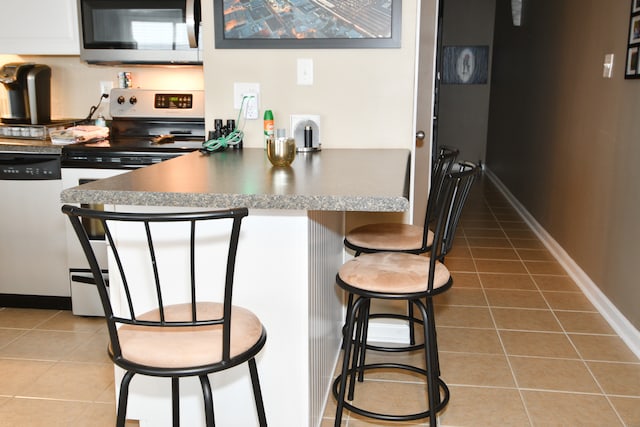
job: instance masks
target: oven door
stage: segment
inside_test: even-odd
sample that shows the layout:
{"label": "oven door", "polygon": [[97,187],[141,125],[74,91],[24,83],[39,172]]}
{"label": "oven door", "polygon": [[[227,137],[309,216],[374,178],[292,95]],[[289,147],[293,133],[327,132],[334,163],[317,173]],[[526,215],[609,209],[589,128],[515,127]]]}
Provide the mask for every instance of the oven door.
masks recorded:
{"label": "oven door", "polygon": [[200,0],[78,0],[81,44],[81,59],[91,63],[165,64],[169,63],[190,64],[201,64],[200,15]]}
{"label": "oven door", "polygon": [[[96,286],[90,271],[88,263],[77,237],[68,219],[65,225],[67,248],[67,263],[71,294],[72,311],[75,315],[90,316],[103,316],[103,312]],[[62,167],[62,187],[66,189],[99,179],[107,178],[129,171],[125,169],[103,169],[81,168],[68,168]],[[101,224],[97,221],[83,223],[90,235],[90,241],[100,265],[106,265],[107,257],[107,245]],[[82,207],[98,210],[103,209],[103,205],[93,204],[83,204]],[[103,273],[108,277],[108,271]]]}
{"label": "oven door", "polygon": [[[81,168],[62,168],[62,185],[63,189],[74,187],[89,182],[114,176],[129,171],[126,169],[103,169]],[[89,266],[81,246],[68,220],[66,226],[67,252],[67,259],[69,270],[88,270]],[[101,265],[106,264],[107,254],[107,248],[104,233],[100,224],[96,220],[92,223],[84,223],[85,228],[89,231],[91,244]],[[103,209],[103,206],[98,204],[83,204],[82,207],[98,210]]]}

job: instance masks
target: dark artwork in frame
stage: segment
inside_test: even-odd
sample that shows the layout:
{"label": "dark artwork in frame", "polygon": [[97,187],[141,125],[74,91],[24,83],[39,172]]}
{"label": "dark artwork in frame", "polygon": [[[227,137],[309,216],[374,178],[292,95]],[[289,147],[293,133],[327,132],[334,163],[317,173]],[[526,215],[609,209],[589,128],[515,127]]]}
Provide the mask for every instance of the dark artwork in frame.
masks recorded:
{"label": "dark artwork in frame", "polygon": [[640,0],[631,0],[631,7],[627,48],[625,71],[625,79],[636,79],[640,78],[639,52],[640,50]]}
{"label": "dark artwork in frame", "polygon": [[445,46],[443,53],[443,68],[442,83],[447,84],[486,84],[488,80],[489,46]]}
{"label": "dark artwork in frame", "polygon": [[401,32],[401,0],[352,0],[348,1],[334,0],[215,0],[214,5],[215,47],[219,49],[231,49],[360,48],[399,48]]}

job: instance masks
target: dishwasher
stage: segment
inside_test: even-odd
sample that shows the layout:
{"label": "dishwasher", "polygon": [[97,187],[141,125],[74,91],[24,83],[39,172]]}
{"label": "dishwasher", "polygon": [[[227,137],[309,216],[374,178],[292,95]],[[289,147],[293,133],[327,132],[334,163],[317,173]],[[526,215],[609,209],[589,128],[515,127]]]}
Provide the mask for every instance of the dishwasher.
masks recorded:
{"label": "dishwasher", "polygon": [[0,200],[2,200],[2,219],[0,223],[0,306],[63,309],[70,309],[71,305],[66,256],[65,217],[61,212],[60,194],[62,190],[61,171],[61,157],[59,153],[4,151],[0,152]]}

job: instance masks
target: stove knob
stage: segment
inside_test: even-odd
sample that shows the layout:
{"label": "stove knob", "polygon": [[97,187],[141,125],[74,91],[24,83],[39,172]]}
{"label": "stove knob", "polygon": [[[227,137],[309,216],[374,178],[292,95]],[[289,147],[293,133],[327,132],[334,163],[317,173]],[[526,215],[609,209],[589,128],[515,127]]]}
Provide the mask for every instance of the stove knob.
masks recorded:
{"label": "stove knob", "polygon": [[137,102],[137,98],[134,96],[132,96],[129,100],[130,104],[135,105]]}
{"label": "stove knob", "polygon": [[117,99],[117,103],[121,105],[125,103],[125,99],[124,96],[119,96]]}

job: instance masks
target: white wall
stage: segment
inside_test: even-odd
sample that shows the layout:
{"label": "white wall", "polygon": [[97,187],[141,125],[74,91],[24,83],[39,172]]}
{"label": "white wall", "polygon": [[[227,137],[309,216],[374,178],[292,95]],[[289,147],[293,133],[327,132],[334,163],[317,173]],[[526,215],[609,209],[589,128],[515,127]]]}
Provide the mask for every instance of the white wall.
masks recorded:
{"label": "white wall", "polygon": [[[277,127],[289,128],[289,115],[294,114],[319,114],[321,118],[322,147],[353,148],[371,147],[382,148],[412,148],[414,140],[412,127],[415,60],[415,41],[417,0],[405,1],[402,5],[402,47],[398,49],[342,49],[216,50],[214,46],[212,2],[203,2],[203,13],[205,49],[205,85],[207,93],[207,120],[234,117],[233,102],[233,82],[255,82],[261,85],[260,102],[262,108],[273,110]],[[298,58],[311,58],[314,65],[314,83],[311,87],[296,85],[296,66]],[[262,146],[262,120],[248,121],[245,128],[245,146]]]}
{"label": "white wall", "polygon": [[[319,114],[321,118],[322,145],[326,147],[350,147],[411,148],[414,142],[412,125],[415,60],[415,43],[417,0],[405,0],[402,5],[402,47],[398,49],[360,49],[216,50],[214,46],[213,15],[213,2],[203,2],[205,67],[188,67],[96,66],[81,62],[77,56],[26,56],[0,55],[0,64],[15,61],[34,61],[50,65],[52,69],[52,118],[80,118],[86,116],[90,107],[96,103],[100,95],[99,84],[100,80],[111,80],[117,85],[117,73],[124,70],[133,72],[134,87],[150,88],[206,89],[206,117],[208,129],[212,127],[214,118],[236,118],[237,112],[233,107],[233,82],[258,82],[261,86],[261,107],[274,110],[277,127],[289,127],[289,115],[294,114]],[[312,58],[314,65],[314,84],[310,86],[297,86],[296,81],[296,58]],[[246,123],[245,146],[262,146],[262,119]],[[5,97],[4,89],[0,89],[0,97]]]}

